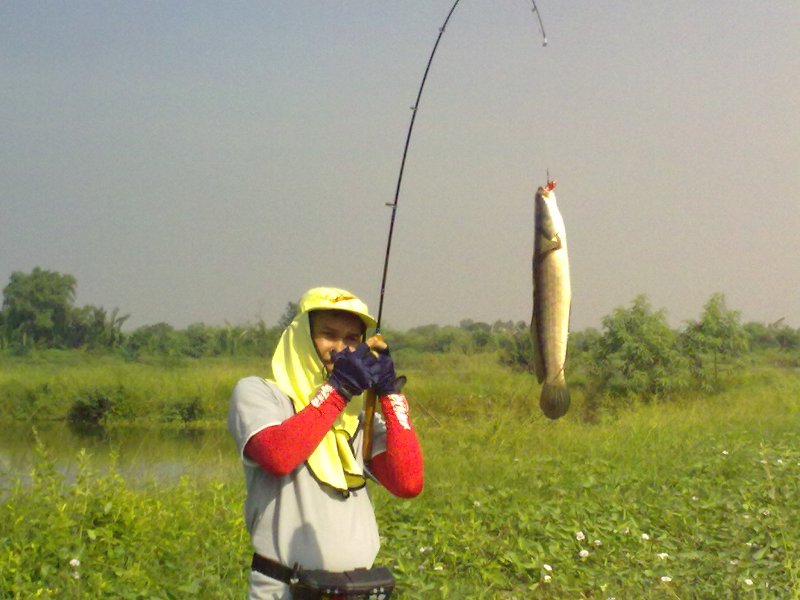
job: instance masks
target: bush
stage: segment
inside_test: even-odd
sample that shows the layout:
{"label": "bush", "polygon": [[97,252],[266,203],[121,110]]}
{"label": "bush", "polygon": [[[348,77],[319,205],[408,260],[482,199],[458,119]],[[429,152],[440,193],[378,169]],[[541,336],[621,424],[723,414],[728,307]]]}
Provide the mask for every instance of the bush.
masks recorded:
{"label": "bush", "polygon": [[110,389],[99,388],[89,391],[85,397],[78,397],[73,403],[67,416],[68,422],[85,425],[100,425],[113,413],[122,413],[121,407],[125,404],[121,401],[124,395],[123,388]]}
{"label": "bush", "polygon": [[530,333],[527,327],[523,328],[518,327],[514,329],[497,334],[498,355],[500,363],[511,368],[532,372],[534,371],[533,354],[534,350],[533,343]]}
{"label": "bush", "polygon": [[184,423],[190,423],[198,421],[206,414],[200,396],[194,396],[194,397],[178,401],[176,403],[169,405],[164,408],[164,420],[169,421],[178,421]]}
{"label": "bush", "polygon": [[679,352],[676,333],[669,327],[663,310],[653,312],[646,296],[640,295],[634,299],[629,309],[619,308],[603,319],[604,332],[597,342],[591,371],[597,384],[598,391],[613,396],[636,396],[647,399],[677,391],[687,386],[686,361]]}

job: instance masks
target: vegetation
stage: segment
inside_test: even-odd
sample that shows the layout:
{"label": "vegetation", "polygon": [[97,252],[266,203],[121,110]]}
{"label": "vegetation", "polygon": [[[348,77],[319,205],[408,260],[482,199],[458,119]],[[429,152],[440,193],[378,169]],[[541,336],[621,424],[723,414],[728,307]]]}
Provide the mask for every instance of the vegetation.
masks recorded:
{"label": "vegetation", "polygon": [[397,503],[381,490],[375,499],[385,541],[380,558],[396,572],[410,598],[800,598],[800,549],[794,533],[800,525],[800,509],[793,498],[800,491],[799,376],[772,372],[744,383],[737,391],[711,397],[690,397],[667,404],[637,404],[591,425],[570,416],[554,424],[531,412],[530,398],[519,393],[480,418],[448,419],[446,426],[424,422],[427,488],[421,499]]}
{"label": "vegetation", "polygon": [[2,497],[3,522],[0,526],[0,598],[229,598],[242,597],[247,586],[245,569],[249,541],[242,525],[240,488],[228,482],[194,482],[184,478],[178,485],[162,487],[154,483],[138,488],[126,483],[113,466],[107,473],[96,473],[91,456],[82,451],[76,456],[79,467],[76,479],[66,484],[42,443],[38,446],[39,460],[28,482],[17,481]]}
{"label": "vegetation", "polygon": [[[555,423],[544,419],[536,408],[537,388],[527,373],[505,369],[491,355],[431,354],[405,356],[413,414],[426,456],[426,486],[420,498],[402,501],[373,486],[372,493],[383,542],[377,562],[390,566],[398,581],[398,599],[510,598],[800,598],[800,547],[795,533],[800,527],[800,372],[765,366],[741,379],[735,389],[712,395],[690,394],[670,402],[634,401],[589,423],[581,418],[586,397],[576,392],[575,411]],[[0,497],[0,598],[242,598],[245,591],[250,547],[242,522],[243,484],[234,451],[226,454],[228,475],[168,483],[125,481],[113,467],[98,473],[94,457],[78,452],[78,476],[65,481],[42,443],[31,479],[3,480]]]}
{"label": "vegetation", "polygon": [[[121,328],[127,317],[92,306],[78,308],[73,305],[76,278],[36,268],[29,274],[14,272],[5,290],[0,323],[0,404],[5,408],[0,419],[33,420],[44,418],[103,425],[147,421],[200,425],[223,416],[218,404],[242,372],[268,374],[267,357],[271,356],[283,328],[290,322],[298,305],[290,301],[276,326],[263,323],[218,327],[195,323],[180,331],[165,323],[143,326],[126,333]],[[634,400],[652,401],[667,400],[692,392],[718,393],[736,384],[743,373],[763,363],[800,367],[800,332],[780,322],[768,325],[741,323],[739,312],[728,308],[723,294],[712,294],[698,320],[689,322],[679,331],[669,328],[664,310],[653,310],[646,296],[636,296],[628,307],[618,307],[602,321],[602,329],[571,332],[566,373],[571,387],[585,394],[582,417],[593,420],[604,407],[618,407]],[[423,355],[493,356],[504,366],[527,374],[533,373],[532,344],[526,322],[498,321],[492,324],[465,320],[457,326],[426,325],[405,331],[384,331],[395,353],[407,359]]]}
{"label": "vegetation", "polygon": [[257,357],[215,357],[202,359],[174,358],[127,360],[119,356],[72,351],[51,350],[29,354],[24,357],[12,356],[0,360],[0,422],[10,420],[35,422],[45,420],[67,420],[77,423],[108,426],[126,424],[216,426],[225,418],[228,397],[236,381],[243,376],[255,374],[269,375],[267,360]]}
{"label": "vegetation", "polygon": [[[537,409],[538,384],[531,372],[531,341],[525,323],[463,321],[456,327],[434,325],[386,333],[402,372],[410,378],[407,389],[426,458],[426,487],[419,499],[402,501],[371,488],[383,542],[377,562],[390,566],[398,579],[398,598],[800,598],[800,505],[800,332],[781,323],[743,323],[721,294],[713,294],[698,319],[675,331],[643,295],[603,319],[602,328],[571,333],[567,369],[574,404],[565,418],[551,423]],[[244,490],[239,463],[231,450],[227,477],[182,479],[172,483],[126,481],[114,466],[99,473],[95,457],[79,451],[77,477],[63,477],[45,443],[39,443],[36,466],[30,474],[0,472],[0,598],[241,598],[247,585],[249,545],[241,518]],[[51,418],[104,428],[131,426],[223,428],[229,394],[236,380],[250,374],[269,375],[268,357],[294,307],[290,302],[278,325],[255,324],[219,327],[194,324],[180,331],[163,322],[124,333],[118,310],[74,306],[75,279],[35,268],[31,274],[15,273],[5,290],[0,320],[0,420],[29,428]]]}

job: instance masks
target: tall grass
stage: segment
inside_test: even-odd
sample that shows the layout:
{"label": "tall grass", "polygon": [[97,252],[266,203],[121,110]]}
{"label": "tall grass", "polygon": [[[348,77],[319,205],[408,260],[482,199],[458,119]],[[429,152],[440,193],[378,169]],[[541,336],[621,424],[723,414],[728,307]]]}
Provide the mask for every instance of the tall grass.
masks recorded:
{"label": "tall grass", "polygon": [[131,362],[113,355],[97,355],[74,351],[47,351],[30,358],[3,357],[0,361],[0,405],[3,409],[0,419],[31,420],[61,420],[71,418],[107,425],[140,423],[187,422],[219,421],[227,412],[227,400],[235,382],[244,375],[262,373],[266,370],[267,360],[249,357],[194,359],[185,358]]}
{"label": "tall grass", "polygon": [[0,598],[236,598],[246,586],[247,540],[241,524],[241,496],[239,487],[230,482],[210,481],[199,483],[184,479],[178,484],[163,488],[155,484],[132,487],[119,476],[114,466],[102,473],[96,472],[91,457],[84,452],[78,454],[78,477],[68,485],[56,470],[44,446],[40,445],[38,462],[27,484],[18,483],[4,493],[0,531]]}
{"label": "tall grass", "polygon": [[382,492],[375,495],[386,538],[381,557],[412,592],[406,597],[533,598],[639,598],[800,597],[797,533],[800,529],[800,510],[795,499],[800,491],[800,377],[775,374],[771,386],[755,385],[712,398],[688,398],[675,403],[632,406],[596,425],[571,418],[551,424],[532,411],[526,419],[515,411],[488,411],[479,419],[450,419],[440,425],[424,424],[427,486],[422,499],[397,503]]}
{"label": "tall grass", "polygon": [[[489,356],[397,357],[409,380],[407,389],[426,458],[426,485],[420,498],[399,501],[373,485],[371,489],[383,542],[377,562],[391,567],[398,581],[398,598],[800,598],[800,504],[800,373],[767,368],[742,377],[738,388],[712,396],[683,397],[668,403],[625,403],[588,422],[582,418],[582,394],[576,392],[572,411],[557,423],[546,420],[537,409],[538,388],[528,375],[502,370]],[[32,480],[0,491],[0,597],[244,598],[249,547],[242,522],[243,485],[239,465],[231,455],[230,476],[200,481],[185,479],[174,485],[130,485],[111,469],[98,474],[93,457],[79,454],[79,477],[67,483],[59,476],[43,448]],[[227,382],[255,371],[229,372],[230,364],[218,373]],[[227,401],[227,389],[213,403]],[[210,382],[213,367],[204,370]]]}

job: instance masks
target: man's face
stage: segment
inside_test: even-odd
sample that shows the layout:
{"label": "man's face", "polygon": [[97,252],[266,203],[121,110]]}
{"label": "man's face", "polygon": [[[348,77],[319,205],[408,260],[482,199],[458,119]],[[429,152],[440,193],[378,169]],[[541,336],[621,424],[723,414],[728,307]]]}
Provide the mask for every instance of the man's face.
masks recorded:
{"label": "man's face", "polygon": [[312,339],[328,374],[332,372],[333,366],[331,359],[331,351],[340,352],[346,347],[353,349],[362,341],[363,323],[358,316],[344,311],[330,310],[319,310],[311,313],[310,318]]}

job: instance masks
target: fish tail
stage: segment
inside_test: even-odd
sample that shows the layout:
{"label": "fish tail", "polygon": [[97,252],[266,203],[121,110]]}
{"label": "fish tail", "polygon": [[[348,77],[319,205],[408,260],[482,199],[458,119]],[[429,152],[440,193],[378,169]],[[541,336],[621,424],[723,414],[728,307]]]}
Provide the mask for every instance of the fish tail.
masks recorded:
{"label": "fish tail", "polygon": [[555,420],[567,413],[570,403],[570,396],[568,388],[564,382],[545,382],[542,387],[540,399],[540,408],[547,417]]}

